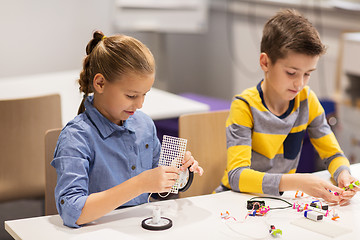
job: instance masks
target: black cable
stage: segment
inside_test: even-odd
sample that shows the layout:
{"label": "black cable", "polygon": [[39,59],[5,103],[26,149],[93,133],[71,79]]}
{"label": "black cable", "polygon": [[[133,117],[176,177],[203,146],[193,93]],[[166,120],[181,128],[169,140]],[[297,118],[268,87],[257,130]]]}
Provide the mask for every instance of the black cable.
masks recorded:
{"label": "black cable", "polygon": [[291,203],[283,199],[275,197],[253,197],[248,200],[250,201],[256,199],[268,199],[279,200],[284,202],[288,204],[290,206],[282,207],[270,208],[270,210],[283,209],[289,208],[293,206]]}

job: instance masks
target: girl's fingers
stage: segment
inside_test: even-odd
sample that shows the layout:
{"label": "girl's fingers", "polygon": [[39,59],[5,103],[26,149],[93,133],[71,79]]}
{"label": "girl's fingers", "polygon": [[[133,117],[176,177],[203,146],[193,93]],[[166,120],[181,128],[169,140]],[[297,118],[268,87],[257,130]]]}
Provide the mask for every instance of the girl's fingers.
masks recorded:
{"label": "girl's fingers", "polygon": [[183,166],[182,164],[181,170],[183,171],[187,168],[194,164],[196,162],[194,158],[192,157],[194,156],[190,156],[187,161],[183,161]]}
{"label": "girl's fingers", "polygon": [[339,196],[343,199],[351,199],[356,193],[355,191],[349,190],[347,191],[345,191]]}
{"label": "girl's fingers", "polygon": [[195,161],[194,162],[190,168],[190,171],[194,172],[194,170],[197,170],[199,166],[198,167],[198,163],[199,162]]}
{"label": "girl's fingers", "polygon": [[203,168],[199,166],[197,171],[196,172],[200,175],[198,176],[202,176],[204,172]]}
{"label": "girl's fingers", "polygon": [[165,173],[174,173],[179,174],[179,169],[177,167],[173,166],[163,166],[164,170],[165,168]]}

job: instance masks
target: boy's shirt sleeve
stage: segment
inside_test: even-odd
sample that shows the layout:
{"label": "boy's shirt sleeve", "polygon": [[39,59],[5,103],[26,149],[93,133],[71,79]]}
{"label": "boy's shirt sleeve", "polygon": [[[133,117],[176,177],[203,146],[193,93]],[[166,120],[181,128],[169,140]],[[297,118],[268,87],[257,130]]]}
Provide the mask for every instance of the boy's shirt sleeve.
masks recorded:
{"label": "boy's shirt sleeve", "polygon": [[309,103],[309,121],[307,130],[312,144],[317,151],[320,157],[324,162],[329,172],[336,182],[339,175],[342,171],[346,169],[350,172],[349,168],[350,164],[348,160],[341,149],[335,136],[327,122],[324,110],[314,92],[310,90],[308,99]]}
{"label": "boy's shirt sleeve", "polygon": [[58,178],[57,181],[57,185],[55,189],[55,199],[57,208],[60,215],[63,220],[64,225],[76,228],[81,227],[75,223],[80,216],[88,196],[88,185],[89,161],[91,152],[88,146],[86,136],[75,131],[71,132],[65,131],[60,134],[58,142],[51,165],[56,168]]}
{"label": "boy's shirt sleeve", "polygon": [[280,181],[282,174],[274,174],[257,171],[250,169],[252,153],[252,140],[253,118],[250,107],[246,100],[241,97],[233,101],[228,118],[226,122],[227,152],[227,165],[226,172],[222,180],[222,185],[235,191],[245,192],[262,193],[274,195],[280,195],[279,188]]}

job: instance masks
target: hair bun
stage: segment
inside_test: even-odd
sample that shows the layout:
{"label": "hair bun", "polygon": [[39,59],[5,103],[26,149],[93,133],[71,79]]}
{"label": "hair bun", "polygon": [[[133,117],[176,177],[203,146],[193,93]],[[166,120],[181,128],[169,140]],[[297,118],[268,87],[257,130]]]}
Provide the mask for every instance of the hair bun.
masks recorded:
{"label": "hair bun", "polygon": [[98,30],[93,33],[93,40],[92,38],[86,47],[86,54],[89,55],[98,43],[102,40],[105,35],[100,31]]}

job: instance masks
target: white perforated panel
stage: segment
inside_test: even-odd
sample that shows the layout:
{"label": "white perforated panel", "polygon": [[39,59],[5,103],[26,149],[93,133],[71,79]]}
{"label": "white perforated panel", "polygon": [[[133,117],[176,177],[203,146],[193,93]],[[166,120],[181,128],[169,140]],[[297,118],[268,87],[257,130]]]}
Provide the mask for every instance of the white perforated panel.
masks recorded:
{"label": "white perforated panel", "polygon": [[[180,169],[182,160],[184,157],[186,149],[187,139],[185,139],[164,135],[163,138],[160,156],[159,161],[159,166],[175,166]],[[178,193],[179,185],[179,181],[176,181],[176,182],[172,187],[170,191],[172,193]]]}

